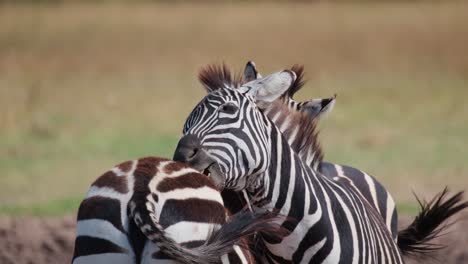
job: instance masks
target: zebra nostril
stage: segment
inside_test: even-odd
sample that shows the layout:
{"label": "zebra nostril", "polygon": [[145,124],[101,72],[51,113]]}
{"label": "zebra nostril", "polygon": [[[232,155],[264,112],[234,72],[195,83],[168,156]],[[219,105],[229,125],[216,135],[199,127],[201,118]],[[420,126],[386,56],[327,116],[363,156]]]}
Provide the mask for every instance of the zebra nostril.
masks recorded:
{"label": "zebra nostril", "polygon": [[188,157],[188,159],[193,159],[197,154],[199,150],[198,148],[194,148],[191,153]]}

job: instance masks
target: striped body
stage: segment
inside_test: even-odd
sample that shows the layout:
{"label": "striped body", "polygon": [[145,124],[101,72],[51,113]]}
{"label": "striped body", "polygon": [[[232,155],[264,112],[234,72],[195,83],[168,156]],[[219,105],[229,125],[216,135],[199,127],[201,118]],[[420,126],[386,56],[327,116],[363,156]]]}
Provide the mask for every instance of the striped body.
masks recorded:
{"label": "striped body", "polygon": [[250,190],[251,203],[264,208],[276,208],[282,213],[298,222],[282,223],[285,227],[292,231],[291,235],[280,241],[266,239],[265,243],[268,249],[267,259],[269,263],[284,263],[292,261],[294,263],[337,263],[341,262],[350,263],[402,263],[402,259],[396,244],[377,211],[356,189],[350,187],[348,183],[337,180],[332,180],[306,166],[298,156],[291,149],[278,130],[271,134],[277,134],[278,140],[277,144],[273,145],[271,151],[278,154],[273,157],[272,167],[265,173],[265,178],[257,182],[254,188]]}
{"label": "striped body", "polygon": [[[277,99],[291,84],[293,73],[285,71],[251,82],[237,89],[224,86],[216,87],[199,103],[188,118],[184,127],[183,135],[199,140],[192,145],[199,147],[195,153],[208,153],[212,160],[221,167],[225,176],[224,188],[236,190],[246,190],[251,204],[258,208],[269,210],[279,210],[280,214],[286,215],[292,221],[283,221],[282,226],[291,232],[287,237],[280,239],[264,237],[263,241],[266,246],[265,261],[276,263],[341,263],[401,263],[402,259],[398,248],[380,215],[358,191],[347,184],[327,178],[310,167],[297,155],[279,129],[258,107],[270,104]],[[186,147],[181,143],[184,137],[179,143],[175,156],[183,156],[177,151]],[[192,161],[199,159],[188,157],[184,160],[195,166]],[[272,96],[275,92],[278,97]]]}
{"label": "striped body", "polygon": [[[323,161],[323,154],[318,139],[317,131],[315,126],[311,126],[309,133],[304,136],[297,133],[303,124],[298,121],[305,117],[297,114],[300,113],[312,120],[320,118],[320,113],[312,116],[301,107],[306,103],[299,103],[286,97],[278,100],[263,111],[275,124],[280,130],[287,141],[292,148],[303,160],[305,164],[321,173],[330,179],[340,181],[344,184],[356,189],[377,211],[380,214],[392,236],[396,240],[398,235],[397,224],[397,213],[393,197],[377,179],[363,171],[348,166],[344,166]],[[315,99],[312,102],[320,104],[319,99]],[[331,99],[321,99],[325,101]]]}
{"label": "striped body", "polygon": [[[137,160],[124,162],[105,173],[93,183],[79,209],[77,223],[77,233],[73,263],[177,263],[167,251],[160,248],[177,247],[184,249],[192,249],[202,246],[214,231],[219,230],[228,218],[220,193],[211,180],[206,176],[180,163],[165,159],[153,157],[148,157]],[[230,254],[218,255],[219,263],[253,263],[252,257],[249,252],[237,246],[233,246]],[[160,230],[151,229],[155,227]]]}
{"label": "striped body", "polygon": [[317,170],[325,176],[334,180],[348,182],[348,184],[357,190],[377,211],[384,221],[386,226],[389,230],[394,240],[397,241],[398,237],[398,216],[395,202],[392,196],[378,180],[365,172],[355,168],[348,166],[336,164],[324,161],[321,161]]}

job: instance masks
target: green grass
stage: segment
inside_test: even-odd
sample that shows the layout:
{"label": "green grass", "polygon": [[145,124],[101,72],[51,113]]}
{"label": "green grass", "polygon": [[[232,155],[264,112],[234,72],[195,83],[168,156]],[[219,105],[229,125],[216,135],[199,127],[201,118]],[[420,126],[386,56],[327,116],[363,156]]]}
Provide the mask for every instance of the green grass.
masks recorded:
{"label": "green grass", "polygon": [[59,200],[54,200],[42,203],[34,203],[26,205],[0,205],[0,215],[8,215],[17,216],[21,215],[36,216],[60,216],[66,214],[71,214],[76,213],[80,202],[81,202],[82,198],[77,197],[73,198],[67,198]]}
{"label": "green grass", "polygon": [[[8,158],[0,160],[0,166],[4,176],[0,178],[0,183],[2,187],[2,191],[0,195],[1,205],[16,204],[23,205],[33,202],[45,202],[50,199],[65,199],[70,195],[83,195],[93,180],[104,172],[122,161],[151,155],[171,157],[178,139],[178,136],[160,134],[140,136],[136,133],[114,133],[98,135],[88,135],[80,137],[70,136],[65,136],[59,139],[41,138],[31,135],[24,135],[11,140],[2,147],[11,154]],[[19,140],[25,149],[18,148]]]}
{"label": "green grass", "polygon": [[275,71],[299,62],[305,65],[308,84],[300,94],[300,98],[323,97],[338,93],[336,108],[321,124],[321,139],[327,160],[355,166],[374,175],[385,184],[402,208],[415,203],[411,190],[428,199],[448,185],[453,190],[468,189],[468,103],[468,58],[465,53],[468,42],[468,5],[464,3],[400,3],[379,4],[267,4],[195,5],[118,5],[67,4],[56,6],[3,6],[0,10],[0,207],[3,213],[32,212],[34,207],[68,208],[67,203],[50,201],[74,201],[75,197],[83,197],[92,181],[117,163],[147,155],[171,157],[185,118],[205,93],[196,80],[197,68],[208,63],[224,61],[240,70],[247,60],[253,59],[262,73]]}
{"label": "green grass", "polygon": [[397,207],[397,211],[399,215],[404,215],[413,216],[419,213],[420,209],[420,208],[419,204],[415,203],[398,203],[396,207]]}

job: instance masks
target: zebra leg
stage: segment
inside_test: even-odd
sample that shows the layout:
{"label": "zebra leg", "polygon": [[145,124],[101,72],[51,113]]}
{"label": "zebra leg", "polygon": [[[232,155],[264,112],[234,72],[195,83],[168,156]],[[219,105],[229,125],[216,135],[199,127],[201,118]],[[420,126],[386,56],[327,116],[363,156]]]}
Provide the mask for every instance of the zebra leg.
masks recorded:
{"label": "zebra leg", "polygon": [[75,245],[72,263],[77,264],[104,263],[122,264],[135,263],[135,255],[127,236],[127,233],[121,220],[121,200],[99,196],[92,196],[84,199],[79,208],[77,220],[76,236]]}

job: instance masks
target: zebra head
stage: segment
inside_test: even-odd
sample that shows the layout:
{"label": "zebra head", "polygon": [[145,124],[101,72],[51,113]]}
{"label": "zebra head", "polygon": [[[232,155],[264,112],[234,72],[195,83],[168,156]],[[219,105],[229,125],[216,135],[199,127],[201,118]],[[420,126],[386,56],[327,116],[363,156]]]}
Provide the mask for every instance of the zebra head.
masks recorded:
{"label": "zebra head", "polygon": [[[294,65],[291,69],[297,76],[296,80],[280,98],[280,99],[284,100],[291,110],[296,111],[300,111],[306,113],[311,119],[318,118],[322,118],[329,114],[334,107],[336,100],[336,93],[333,97],[327,98],[317,98],[306,101],[298,102],[293,99],[294,94],[298,92],[302,88],[305,83],[303,77],[304,71],[304,67],[300,65]],[[243,79],[246,82],[261,78],[261,75],[258,71],[254,62],[250,61],[245,65]]]}
{"label": "zebra head", "polygon": [[269,132],[272,128],[272,124],[259,108],[264,108],[281,96],[290,86],[294,81],[296,77],[294,72],[287,70],[275,73],[259,79],[240,85],[241,81],[233,80],[226,67],[209,66],[201,70],[199,77],[209,92],[194,109],[186,120],[183,130],[184,135],[179,142],[174,155],[174,160],[185,162],[196,169],[210,175],[220,188],[239,190],[246,188],[257,176],[265,172],[269,166],[270,144]]}

